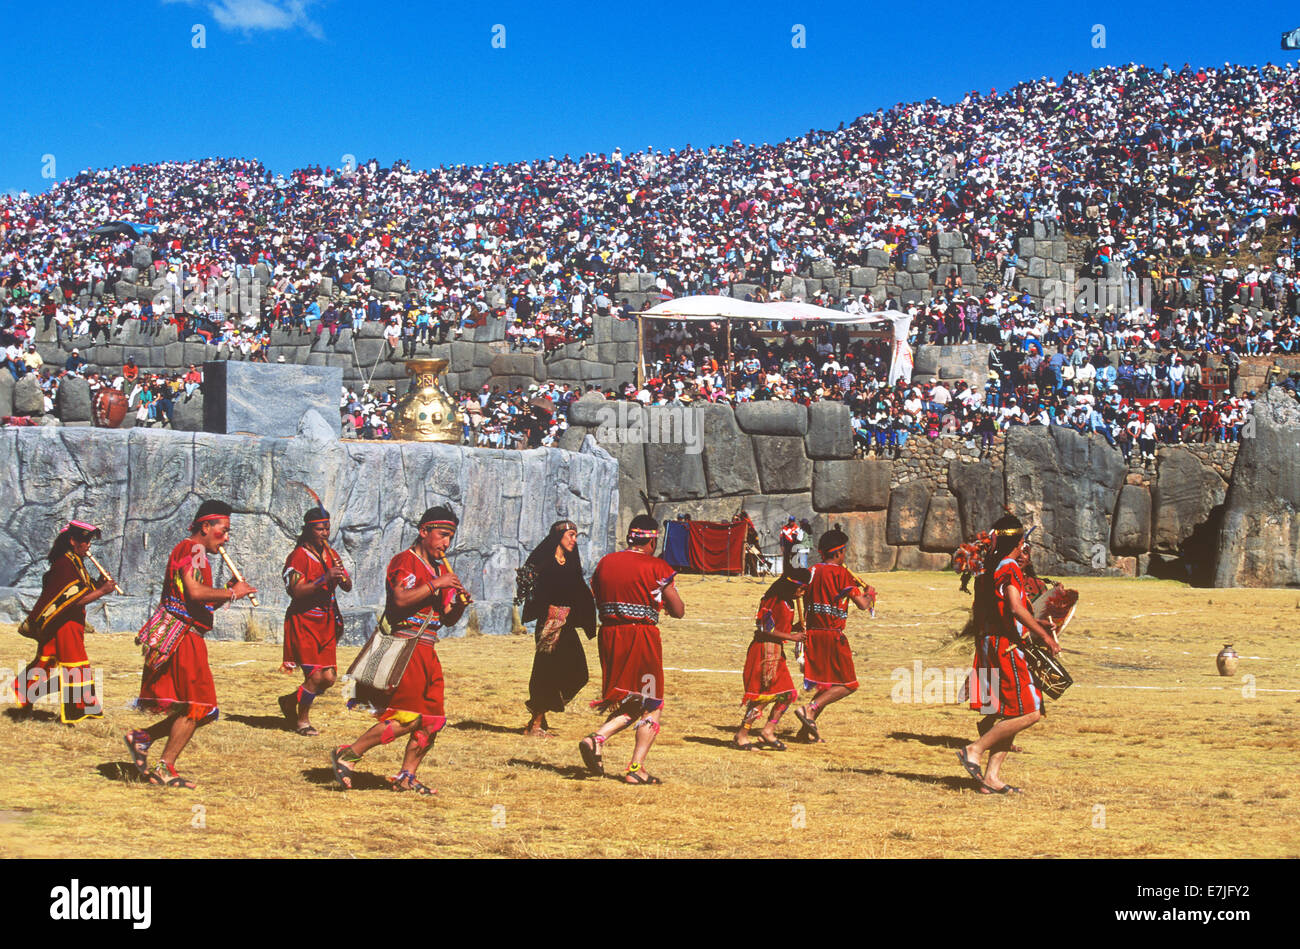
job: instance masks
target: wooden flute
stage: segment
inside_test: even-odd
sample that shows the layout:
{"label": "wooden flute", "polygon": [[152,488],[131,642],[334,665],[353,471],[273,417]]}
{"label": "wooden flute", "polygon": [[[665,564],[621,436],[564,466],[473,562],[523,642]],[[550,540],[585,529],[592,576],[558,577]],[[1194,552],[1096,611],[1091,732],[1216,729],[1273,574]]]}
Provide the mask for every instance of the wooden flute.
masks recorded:
{"label": "wooden flute", "polygon": [[[217,549],[220,556],[235,580],[242,583],[246,582],[241,574],[222,546]],[[258,600],[254,594],[250,594],[249,599],[252,606],[257,607],[259,606]]]}

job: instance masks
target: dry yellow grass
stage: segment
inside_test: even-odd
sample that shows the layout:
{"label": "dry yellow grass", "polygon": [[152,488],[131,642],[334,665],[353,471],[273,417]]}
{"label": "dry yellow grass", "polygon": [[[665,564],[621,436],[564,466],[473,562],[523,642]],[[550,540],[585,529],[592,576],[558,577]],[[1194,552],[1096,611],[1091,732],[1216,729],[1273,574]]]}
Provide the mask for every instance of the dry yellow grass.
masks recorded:
{"label": "dry yellow grass", "polygon": [[[575,743],[599,721],[585,706],[596,688],[590,684],[567,714],[551,716],[560,739],[534,740],[520,735],[532,637],[476,637],[442,643],[451,721],[420,775],[440,792],[432,799],[390,793],[380,779],[398,770],[399,745],[373,751],[360,765],[357,791],[335,791],[326,759],[330,748],[359,734],[370,720],[343,707],[337,691],[318,702],[314,719],[326,732],[313,740],[280,729],[274,699],[298,681],[277,671],[280,646],[264,643],[210,644],[223,720],[200,731],[181,763],[200,788],[190,793],[122,781],[127,756],[120,735],[146,718],[125,708],[138,682],[138,655],[129,635],[92,636],[89,654],[106,671],[106,719],[75,728],[1,715],[0,856],[644,856],[745,857],[809,855],[875,857],[972,856],[1223,857],[1300,855],[1300,794],[1294,781],[1300,749],[1300,592],[1284,590],[1199,590],[1164,581],[1080,579],[1080,613],[1065,636],[1065,660],[1077,683],[1041,724],[1026,732],[1004,773],[1027,792],[1017,799],[976,795],[954,758],[953,747],[973,736],[977,715],[954,705],[894,703],[891,674],[896,668],[967,666],[972,647],[948,642],[970,606],[951,574],[897,573],[870,577],[882,596],[876,620],[855,612],[849,626],[863,688],[823,716],[824,745],[742,754],[724,747],[738,718],[741,667],[761,581],[682,578],[688,619],[664,622],[668,693],[664,729],[648,765],[666,784],[639,789],[581,775]],[[0,632],[0,665],[16,666],[28,653],[10,626]],[[1236,679],[1218,677],[1213,656],[1228,641],[1243,655]],[[606,750],[611,772],[625,763],[632,737],[624,732]],[[593,643],[587,644],[593,680],[600,676]],[[1243,695],[1242,675],[1253,675],[1254,697]]]}

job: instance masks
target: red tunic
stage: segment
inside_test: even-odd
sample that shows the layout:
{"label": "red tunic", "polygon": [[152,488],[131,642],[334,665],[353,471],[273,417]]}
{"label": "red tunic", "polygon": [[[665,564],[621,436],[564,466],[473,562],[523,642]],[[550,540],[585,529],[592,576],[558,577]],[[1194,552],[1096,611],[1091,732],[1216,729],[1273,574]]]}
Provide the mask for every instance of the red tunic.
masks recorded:
{"label": "red tunic", "polygon": [[96,693],[85,647],[85,605],[74,605],[76,600],[95,588],[81,558],[69,550],[53,563],[44,578],[42,592],[30,614],[29,625],[38,624],[46,634],[53,633],[39,648],[36,661],[28,666],[21,682],[15,679],[16,697],[20,706],[26,707],[43,695],[62,692],[60,707],[61,721],[67,724],[93,717],[102,717],[102,703]]}
{"label": "red tunic", "polygon": [[660,635],[657,624],[663,591],[675,577],[675,570],[660,558],[631,549],[606,554],[598,564],[591,580],[601,626],[598,641],[602,672],[601,698],[592,703],[593,707],[614,708],[631,699],[640,698],[643,711],[652,711],[662,706],[664,698],[664,678]]}
{"label": "red tunic", "polygon": [[1006,558],[996,566],[993,585],[999,630],[979,636],[970,688],[971,708],[984,714],[994,714],[1009,718],[1017,717],[1036,710],[1045,711],[1041,692],[1033,681],[1021,644],[1028,635],[1021,623],[1013,616],[1008,599],[1008,591],[1014,587],[1024,596],[1028,582],[1015,558]]}
{"label": "red tunic", "polygon": [[164,575],[161,608],[186,622],[189,628],[174,650],[168,663],[155,674],[145,669],[136,706],[142,709],[181,714],[199,722],[219,715],[215,686],[209,665],[204,634],[211,630],[215,605],[198,603],[185,597],[181,577],[186,572],[207,586],[212,585],[212,570],[205,550],[199,543],[187,538],[176,545],[169,556]]}
{"label": "red tunic", "polygon": [[[342,629],[335,595],[336,581],[326,579],[327,568],[316,553],[300,544],[286,560],[283,573],[286,590],[292,599],[284,618],[284,661],[299,665],[309,672],[315,669],[336,667],[336,641]],[[293,598],[292,588],[299,579],[318,584],[309,596]]]}
{"label": "red tunic", "polygon": [[379,720],[394,719],[404,724],[419,716],[425,729],[436,732],[446,724],[444,700],[444,676],[435,648],[443,616],[450,608],[456,591],[450,589],[444,590],[436,601],[413,612],[397,608],[393,596],[398,589],[409,589],[427,583],[450,571],[440,563],[430,565],[409,548],[400,552],[389,562],[386,574],[386,600],[385,615],[392,631],[414,636],[428,617],[428,623],[396,689],[387,700],[387,708],[378,715]]}
{"label": "red tunic", "polygon": [[796,698],[796,691],[786,663],[783,641],[769,634],[775,632],[790,634],[794,613],[789,601],[773,598],[764,598],[760,604],[756,619],[756,628],[753,640],[748,649],[743,675],[745,689],[743,702],[763,705],[775,699],[790,702]]}
{"label": "red tunic", "polygon": [[840,564],[818,563],[811,568],[812,578],[805,595],[807,630],[805,648],[804,688],[822,689],[838,685],[853,691],[858,688],[852,653],[844,631],[848,614],[847,609],[850,596],[863,593],[850,572]]}

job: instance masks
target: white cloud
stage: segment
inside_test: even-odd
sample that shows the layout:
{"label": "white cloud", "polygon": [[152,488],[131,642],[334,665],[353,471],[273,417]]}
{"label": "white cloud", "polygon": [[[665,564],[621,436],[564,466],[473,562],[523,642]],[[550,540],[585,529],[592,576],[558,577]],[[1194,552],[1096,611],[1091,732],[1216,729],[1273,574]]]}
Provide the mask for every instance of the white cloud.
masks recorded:
{"label": "white cloud", "polygon": [[[206,7],[218,25],[226,29],[251,33],[255,31],[269,31],[300,29],[317,39],[324,39],[323,29],[308,14],[308,7],[316,0],[202,0],[201,5]],[[193,5],[200,5],[200,0],[163,0],[164,3],[184,2]]]}

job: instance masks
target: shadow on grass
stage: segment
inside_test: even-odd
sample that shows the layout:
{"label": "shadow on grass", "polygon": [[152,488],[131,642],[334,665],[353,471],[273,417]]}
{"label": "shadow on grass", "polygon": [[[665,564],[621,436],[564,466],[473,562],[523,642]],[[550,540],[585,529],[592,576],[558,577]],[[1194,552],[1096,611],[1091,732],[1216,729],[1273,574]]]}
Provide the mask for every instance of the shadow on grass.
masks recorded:
{"label": "shadow on grass", "polygon": [[231,722],[245,725],[252,728],[292,732],[293,730],[282,715],[252,715],[224,714],[223,718]]}
{"label": "shadow on grass", "polygon": [[[352,777],[352,786],[350,790],[365,791],[381,790],[390,791],[390,784],[385,778],[365,771],[354,770]],[[344,790],[337,782],[331,767],[305,768],[301,773],[306,780],[313,784],[338,790]]]}
{"label": "shadow on grass", "polygon": [[922,734],[896,731],[889,733],[887,737],[896,741],[911,741],[934,747],[944,747],[954,749],[961,749],[970,743],[968,739],[957,737]]}
{"label": "shadow on grass", "polygon": [[57,713],[51,711],[36,709],[9,708],[5,710],[4,714],[11,722],[23,722],[27,721],[40,722],[51,722],[60,721]]}
{"label": "shadow on grass", "polygon": [[95,770],[103,777],[108,780],[130,784],[143,784],[147,783],[140,777],[133,764],[129,762],[104,762],[95,766]]}
{"label": "shadow on grass", "polygon": [[875,768],[830,767],[825,770],[830,772],[859,774],[869,776],[888,776],[927,785],[939,785],[955,791],[975,789],[976,783],[970,776],[940,776],[892,771]]}
{"label": "shadow on grass", "polygon": [[546,762],[517,758],[512,758],[507,761],[507,766],[521,766],[538,770],[550,772],[568,780],[584,780],[602,777],[608,779],[622,780],[620,776],[607,773],[603,775],[592,775],[583,765],[557,765]]}
{"label": "shadow on grass", "polygon": [[[731,739],[697,736],[685,736],[682,740],[685,742],[699,744],[732,750],[735,750]],[[731,729],[732,733],[734,734],[734,729]]]}
{"label": "shadow on grass", "polygon": [[456,730],[477,731],[484,731],[502,734],[524,735],[525,727],[510,727],[473,720],[468,720],[447,725],[447,728]]}

